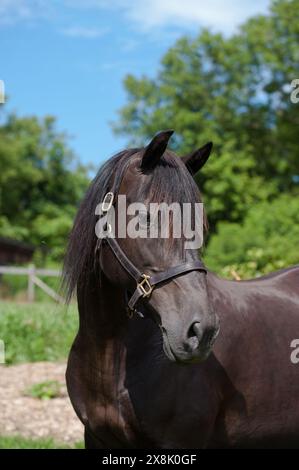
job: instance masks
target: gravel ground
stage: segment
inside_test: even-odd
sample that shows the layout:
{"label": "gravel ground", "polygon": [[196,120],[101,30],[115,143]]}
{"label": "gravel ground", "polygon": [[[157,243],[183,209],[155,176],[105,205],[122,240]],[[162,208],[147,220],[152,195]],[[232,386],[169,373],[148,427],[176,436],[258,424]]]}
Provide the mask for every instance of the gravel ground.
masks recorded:
{"label": "gravel ground", "polygon": [[[68,397],[66,389],[64,376],[66,367],[66,363],[61,363],[40,362],[38,363],[30,363],[7,367],[7,366],[0,365],[0,432],[2,436],[17,435],[33,438],[46,438],[51,437],[58,442],[71,444],[83,440],[83,427],[74,412]],[[36,384],[51,380],[58,381],[61,385],[61,392],[57,398],[47,399],[33,398],[25,394],[26,390]]]}

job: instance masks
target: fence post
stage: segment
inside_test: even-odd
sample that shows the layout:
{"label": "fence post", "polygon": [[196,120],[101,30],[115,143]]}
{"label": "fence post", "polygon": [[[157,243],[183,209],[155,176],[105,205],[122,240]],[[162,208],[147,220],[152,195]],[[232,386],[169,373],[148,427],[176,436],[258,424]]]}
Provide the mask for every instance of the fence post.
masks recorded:
{"label": "fence post", "polygon": [[35,272],[35,266],[36,265],[32,264],[30,266],[29,264],[28,279],[28,302],[34,302],[35,298],[35,286],[34,282]]}

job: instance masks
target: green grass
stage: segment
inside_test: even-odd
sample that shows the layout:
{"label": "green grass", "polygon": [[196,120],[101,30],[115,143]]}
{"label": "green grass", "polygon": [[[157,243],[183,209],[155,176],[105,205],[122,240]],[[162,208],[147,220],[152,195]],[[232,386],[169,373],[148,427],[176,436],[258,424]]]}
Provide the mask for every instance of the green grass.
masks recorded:
{"label": "green grass", "polygon": [[61,385],[58,381],[54,380],[49,380],[47,381],[38,383],[33,385],[27,389],[25,391],[25,395],[35,398],[46,400],[56,398],[61,396]]}
{"label": "green grass", "polygon": [[7,365],[25,362],[46,361],[52,361],[64,359],[67,357],[69,350],[76,333],[78,324],[77,309],[74,305],[69,306],[68,308],[51,303],[21,304],[10,302],[0,302],[0,339],[4,341],[5,347],[5,359]]}
{"label": "green grass", "polygon": [[29,439],[18,436],[6,437],[0,437],[0,449],[73,449],[80,449],[84,448],[83,442],[76,443],[72,446],[65,444],[60,443],[56,443],[53,439]]}
{"label": "green grass", "polygon": [[[1,299],[15,301],[21,301],[26,302],[28,297],[27,288],[28,290],[28,280],[27,276],[23,275],[17,275],[5,274],[1,276],[0,291],[0,295]],[[42,281],[55,291],[58,292],[61,284],[61,277],[52,277],[42,276]],[[41,289],[37,285],[35,288],[35,301],[40,302],[52,303],[53,302],[49,296]],[[59,270],[62,266],[57,266],[49,266],[47,267]]]}

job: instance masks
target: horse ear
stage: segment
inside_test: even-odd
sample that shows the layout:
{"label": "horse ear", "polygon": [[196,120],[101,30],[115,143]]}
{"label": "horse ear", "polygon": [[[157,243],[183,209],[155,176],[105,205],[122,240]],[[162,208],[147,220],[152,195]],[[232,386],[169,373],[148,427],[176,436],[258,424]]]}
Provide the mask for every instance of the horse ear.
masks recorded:
{"label": "horse ear", "polygon": [[165,151],[169,140],[174,131],[172,130],[165,130],[167,131],[162,131],[155,135],[154,137],[145,149],[144,154],[142,158],[141,167],[143,169],[149,169],[154,168]]}
{"label": "horse ear", "polygon": [[182,158],[182,159],[190,173],[194,175],[204,166],[208,159],[210,155],[212,150],[213,144],[214,143],[210,142],[205,145],[199,149],[183,157]]}

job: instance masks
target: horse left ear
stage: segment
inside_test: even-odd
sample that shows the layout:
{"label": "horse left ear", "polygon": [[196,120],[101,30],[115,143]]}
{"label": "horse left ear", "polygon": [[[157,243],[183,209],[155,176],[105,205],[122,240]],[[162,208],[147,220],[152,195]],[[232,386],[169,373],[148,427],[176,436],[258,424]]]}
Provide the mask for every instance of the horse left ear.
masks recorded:
{"label": "horse left ear", "polygon": [[214,143],[210,142],[205,145],[199,149],[187,155],[182,157],[182,159],[190,173],[194,175],[204,166],[208,159],[210,155],[212,150],[213,144]]}
{"label": "horse left ear", "polygon": [[141,167],[143,169],[150,169],[154,168],[167,148],[168,142],[170,138],[174,131],[172,130],[167,130],[157,133],[145,149],[144,154],[142,158]]}

